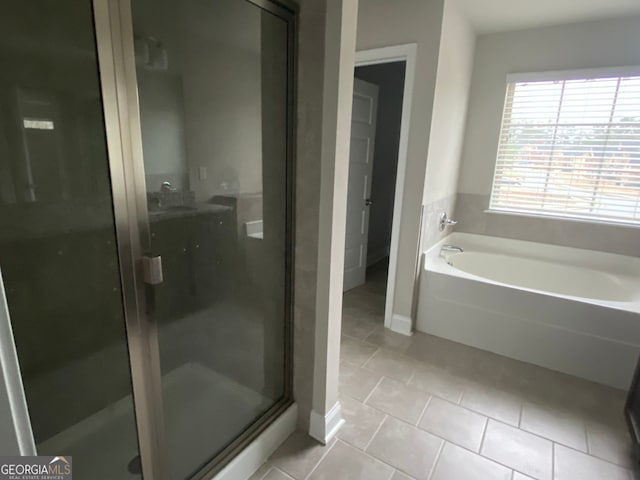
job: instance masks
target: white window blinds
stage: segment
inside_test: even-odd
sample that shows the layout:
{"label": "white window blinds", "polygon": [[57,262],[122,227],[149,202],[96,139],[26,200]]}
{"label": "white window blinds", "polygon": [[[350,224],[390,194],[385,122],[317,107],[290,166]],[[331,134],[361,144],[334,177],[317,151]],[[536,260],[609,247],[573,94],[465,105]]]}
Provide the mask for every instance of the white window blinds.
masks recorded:
{"label": "white window blinds", "polygon": [[490,205],[491,210],[611,221],[640,224],[640,75],[626,76],[508,83]]}

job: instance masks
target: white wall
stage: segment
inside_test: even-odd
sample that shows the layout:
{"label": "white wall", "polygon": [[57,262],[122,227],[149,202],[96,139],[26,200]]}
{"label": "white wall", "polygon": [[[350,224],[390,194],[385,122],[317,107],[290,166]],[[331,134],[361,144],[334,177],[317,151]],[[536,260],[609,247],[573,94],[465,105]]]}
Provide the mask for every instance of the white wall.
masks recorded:
{"label": "white wall", "polygon": [[401,220],[394,306],[394,313],[406,317],[411,317],[412,311],[416,263],[419,248],[420,234],[420,216],[431,124],[443,9],[443,0],[404,0],[400,1],[378,0],[361,0],[358,13],[357,50],[362,50],[411,43],[417,43],[416,67],[408,146],[408,153],[403,198],[403,208]]}
{"label": "white wall", "polygon": [[510,73],[635,65],[640,65],[640,16],[636,16],[509,32],[478,36],[474,65],[469,108],[458,188],[456,215],[460,222],[456,230],[467,232],[515,238],[632,255],[640,255],[640,229],[585,222],[486,213],[489,201],[506,88],[506,75]]}
{"label": "white wall", "polygon": [[325,444],[333,437],[344,422],[341,415],[338,392],[345,243],[352,101],[353,91],[357,12],[358,0],[327,0],[325,37],[322,122],[322,138],[320,188],[316,316],[314,356],[314,383],[313,408],[310,418],[310,435]]}
{"label": "white wall", "polygon": [[472,73],[475,36],[470,25],[451,0],[445,2],[441,37],[429,147],[424,201],[427,203],[456,193],[459,168]]}
{"label": "white wall", "polygon": [[[185,109],[187,155],[190,169],[190,186],[196,193],[197,201],[204,201],[215,194],[262,193],[262,144],[260,28],[260,11],[249,4],[227,0],[223,2],[194,3],[193,8],[185,10],[188,14],[182,21],[183,74]],[[203,167],[207,169],[206,178],[201,178],[198,171]],[[206,23],[212,18],[220,19],[213,25]]]}
{"label": "white wall", "polygon": [[462,167],[459,182],[459,192],[475,194],[490,194],[506,88],[506,75],[510,73],[630,65],[640,65],[640,16],[623,19],[599,21],[484,35],[478,37],[473,74]]}
{"label": "white wall", "polygon": [[[475,36],[470,25],[459,11],[455,0],[404,0],[400,2],[390,2],[386,0],[361,0],[358,29],[358,50],[417,42],[417,63],[409,138],[407,167],[404,191],[394,305],[394,313],[409,318],[413,317],[417,259],[421,248],[439,240],[436,218],[439,210],[452,210],[455,202],[458,174],[472,71]],[[424,207],[424,212],[422,232],[420,228],[420,215]]]}
{"label": "white wall", "polygon": [[151,191],[159,190],[162,183],[167,180],[176,188],[180,190],[188,190],[188,168],[186,154],[184,122],[184,110],[183,89],[181,77],[172,73],[138,70],[137,74],[140,108],[142,137],[144,154],[147,188]]}
{"label": "white wall", "polygon": [[[181,61],[183,57],[178,39],[180,26],[176,22],[178,7],[166,0],[136,0],[132,10],[134,20],[136,39],[137,71],[138,91],[140,107],[142,138],[144,152],[145,174],[148,191],[158,191],[163,181],[169,181],[175,187],[181,190],[189,190],[184,125],[184,105]],[[148,37],[154,37],[161,42],[168,61],[164,68],[148,68],[143,66],[145,47],[149,49]]]}
{"label": "white wall", "polygon": [[[143,37],[153,36],[161,42],[167,53],[168,71],[139,71],[146,172],[149,190],[156,191],[164,180],[169,180],[176,186],[196,191],[197,201],[205,201],[215,194],[253,194],[262,192],[261,53],[261,12],[249,3],[232,0],[219,0],[215,2],[188,2],[184,5],[168,0],[140,0],[133,6],[139,46]],[[206,178],[201,177],[200,168],[206,169]]]}
{"label": "white wall", "polygon": [[422,247],[426,248],[437,242],[442,235],[438,230],[437,222],[440,211],[445,210],[451,215],[453,214],[464,135],[472,72],[475,43],[475,35],[470,24],[460,12],[454,0],[446,0],[444,10],[431,127],[423,203],[424,207]]}

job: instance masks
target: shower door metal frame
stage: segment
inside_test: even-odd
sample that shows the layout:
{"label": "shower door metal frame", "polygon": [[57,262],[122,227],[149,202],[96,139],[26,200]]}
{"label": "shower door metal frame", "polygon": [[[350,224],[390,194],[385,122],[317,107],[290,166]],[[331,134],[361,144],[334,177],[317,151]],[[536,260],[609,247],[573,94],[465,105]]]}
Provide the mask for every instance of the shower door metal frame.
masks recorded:
{"label": "shower door metal frame", "polygon": [[[131,0],[92,0],[111,181],[130,363],[138,441],[144,478],[152,480],[169,480],[168,452],[161,386],[160,356],[157,325],[148,308],[150,286],[143,282],[142,258],[150,249],[150,236],[136,72]],[[297,7],[288,1],[246,0],[287,22],[287,171],[285,307],[284,396],[222,451],[210,460],[193,478],[197,479],[210,478],[218,472],[292,404],[293,302],[294,189],[295,115]]]}
{"label": "shower door metal frame", "polygon": [[166,439],[162,406],[160,366],[157,326],[147,311],[147,302],[142,271],[143,237],[149,235],[146,223],[146,196],[140,195],[144,190],[144,178],[137,92],[128,82],[131,76],[126,60],[127,39],[123,19],[127,11],[122,2],[111,0],[93,0],[94,17],[107,145],[122,287],[138,442],[144,478],[166,480],[168,476]]}

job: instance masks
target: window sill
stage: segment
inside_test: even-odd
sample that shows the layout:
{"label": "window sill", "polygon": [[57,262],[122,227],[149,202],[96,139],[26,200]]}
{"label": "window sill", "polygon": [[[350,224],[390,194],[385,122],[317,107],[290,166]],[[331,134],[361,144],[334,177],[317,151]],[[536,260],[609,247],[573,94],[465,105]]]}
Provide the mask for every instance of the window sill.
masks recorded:
{"label": "window sill", "polygon": [[494,215],[496,215],[540,219],[554,221],[561,221],[588,224],[596,224],[619,227],[626,228],[640,228],[640,224],[636,223],[615,221],[611,221],[600,219],[594,219],[556,215],[546,215],[527,212],[523,212],[503,210],[485,209],[484,213]]}

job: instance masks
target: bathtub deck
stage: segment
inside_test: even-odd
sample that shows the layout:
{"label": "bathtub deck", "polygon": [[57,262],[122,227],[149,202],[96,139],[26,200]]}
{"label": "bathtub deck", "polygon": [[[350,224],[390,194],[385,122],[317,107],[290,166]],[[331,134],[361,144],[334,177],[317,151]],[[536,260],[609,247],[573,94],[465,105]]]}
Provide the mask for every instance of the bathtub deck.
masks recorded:
{"label": "bathtub deck", "polygon": [[294,434],[255,475],[254,479],[295,479],[348,478],[392,480],[420,479],[437,480],[527,480],[531,478],[546,480],[632,480],[631,446],[622,415],[625,394],[621,391],[420,333],[407,337],[383,330],[384,288],[375,282],[346,293],[344,302],[340,389],[343,414],[347,422],[336,439],[324,448],[300,433]]}

